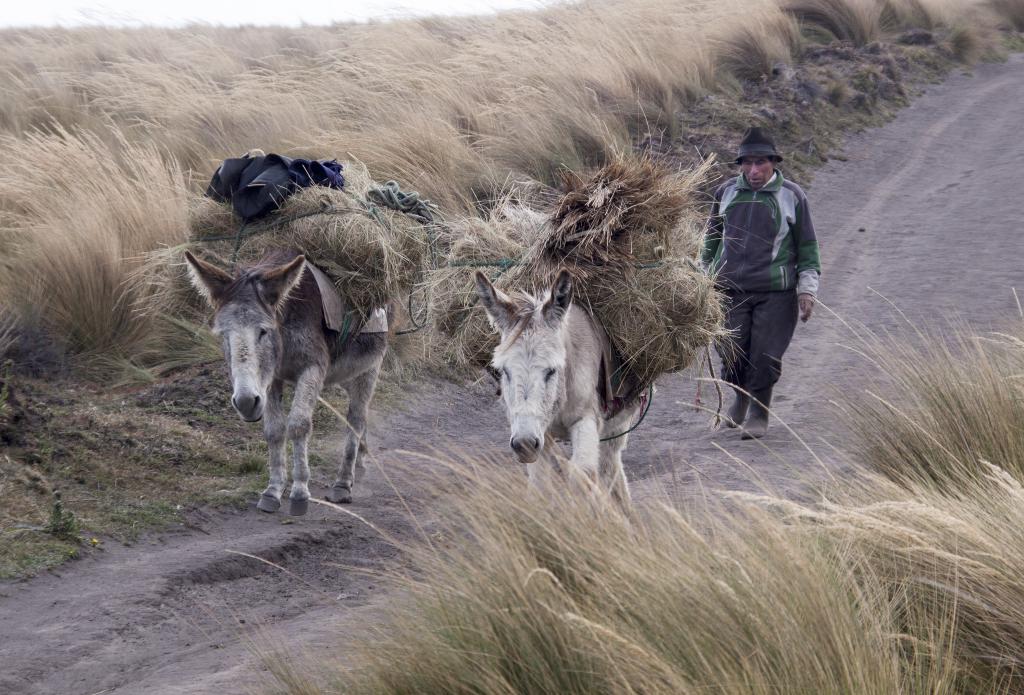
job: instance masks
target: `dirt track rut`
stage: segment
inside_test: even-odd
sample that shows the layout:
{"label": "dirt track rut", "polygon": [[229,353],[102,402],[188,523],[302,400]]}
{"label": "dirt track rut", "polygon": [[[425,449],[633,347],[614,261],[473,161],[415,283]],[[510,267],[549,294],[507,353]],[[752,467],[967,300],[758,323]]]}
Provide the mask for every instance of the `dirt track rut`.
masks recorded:
{"label": "dirt track rut", "polygon": [[[662,382],[647,420],[631,440],[625,459],[638,499],[668,487],[682,496],[705,488],[752,488],[751,471],[777,491],[796,496],[824,475],[843,475],[830,451],[843,437],[825,401],[858,386],[862,364],[845,346],[852,341],[844,322],[861,322],[876,331],[903,330],[887,298],[914,319],[933,323],[958,316],[980,330],[1010,323],[1018,312],[1011,289],[1024,284],[1019,196],[1024,148],[1019,131],[1024,115],[1024,56],[1016,55],[1005,64],[987,65],[933,87],[887,126],[850,137],[844,149],[846,161],[833,160],[818,172],[808,191],[821,242],[824,267],[821,298],[835,316],[819,308],[811,322],[800,326],[786,362],[774,409],[826,462],[820,467],[795,436],[776,425],[764,442],[742,442],[733,430],[709,431],[707,414],[692,410],[696,382],[684,375]],[[195,512],[188,527],[153,536],[131,547],[108,543],[107,551],[27,582],[0,584],[0,692],[15,694],[243,693],[257,691],[269,681],[246,643],[256,638],[312,660],[327,656],[345,665],[345,637],[376,623],[395,590],[362,570],[387,571],[401,565],[401,556],[363,523],[315,506],[308,517],[293,521],[256,512]],[[467,390],[421,383],[414,388],[402,413],[372,423],[371,441],[382,464],[411,460],[398,450],[420,450],[429,445],[459,442],[463,448],[504,456],[504,416],[486,383]],[[400,540],[416,537],[401,499],[372,464],[351,509]],[[417,506],[426,496],[399,481],[396,487]],[[250,553],[280,564],[287,572],[227,551]],[[338,442],[329,437],[317,443],[326,458]]]}

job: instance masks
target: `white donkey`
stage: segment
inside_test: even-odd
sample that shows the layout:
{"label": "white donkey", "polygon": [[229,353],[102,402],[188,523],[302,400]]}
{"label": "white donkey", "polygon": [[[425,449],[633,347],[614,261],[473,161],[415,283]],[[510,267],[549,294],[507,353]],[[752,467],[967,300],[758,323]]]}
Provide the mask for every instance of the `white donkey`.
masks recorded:
{"label": "white donkey", "polygon": [[538,461],[548,438],[569,439],[572,449],[569,475],[580,472],[593,484],[599,483],[626,510],[630,500],[621,458],[629,435],[614,437],[625,431],[642,405],[638,402],[631,403],[609,418],[604,418],[602,360],[610,351],[607,336],[586,311],[571,302],[572,279],[568,272],[562,269],[549,291],[540,297],[524,294],[511,297],[496,289],[483,273],[476,273],[477,290],[492,325],[500,332],[501,342],[494,352],[492,365],[501,375],[501,390],[511,427],[510,445],[522,463],[526,463],[531,484],[536,486],[548,472],[542,468],[557,463]]}
{"label": "white donkey", "polygon": [[[337,382],[348,390],[350,397],[343,455],[336,479],[326,498],[334,502],[350,503],[359,450],[365,449],[365,430],[368,411],[387,346],[387,332],[360,333],[343,342],[325,326],[325,313],[314,271],[297,252],[276,252],[234,276],[185,252],[193,283],[215,309],[213,332],[221,338],[233,386],[232,404],[242,419],[251,423],[264,419],[264,435],[268,444],[270,480],[257,505],[262,512],[277,512],[286,481],[285,458],[285,436],[292,441],[293,479],[289,497],[291,515],[304,515],[308,509],[309,489],[308,442],[312,429],[312,416],[323,385]],[[291,409],[286,418],[283,403],[284,383],[295,383]]]}

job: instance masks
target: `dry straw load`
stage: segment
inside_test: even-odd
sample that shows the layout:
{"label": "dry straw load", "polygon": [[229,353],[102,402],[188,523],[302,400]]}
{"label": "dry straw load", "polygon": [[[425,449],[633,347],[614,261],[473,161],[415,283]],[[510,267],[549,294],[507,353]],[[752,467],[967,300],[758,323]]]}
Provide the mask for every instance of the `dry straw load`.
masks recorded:
{"label": "dry straw load", "polygon": [[189,220],[190,241],[186,248],[217,258],[225,265],[258,261],[269,249],[292,248],[303,253],[332,279],[340,294],[352,308],[364,317],[375,308],[410,292],[420,277],[431,233],[417,216],[389,208],[383,199],[389,190],[373,181],[362,164],[353,162],[344,165],[345,189],[340,190],[317,186],[301,189],[287,199],[279,210],[244,227],[230,206],[205,197],[197,197],[191,201]]}
{"label": "dry straw load", "polygon": [[450,223],[441,237],[442,246],[448,248],[448,263],[429,274],[429,290],[431,319],[437,331],[447,339],[441,342],[442,357],[458,369],[487,366],[498,337],[489,325],[482,307],[478,306],[474,275],[477,270],[483,270],[504,289],[525,289],[529,280],[520,260],[528,246],[546,230],[547,218],[533,216],[526,210],[499,204],[488,219],[465,218]]}
{"label": "dry straw load", "polygon": [[567,268],[574,277],[574,302],[590,308],[632,374],[645,387],[661,374],[685,369],[705,346],[722,335],[723,315],[720,295],[697,263],[704,220],[698,213],[697,197],[708,168],[687,172],[674,172],[649,157],[621,157],[585,180],[567,173],[563,182],[564,193],[547,214],[528,214],[519,209],[499,206],[488,221],[464,223],[450,229],[450,266],[435,273],[432,284],[434,325],[451,340],[446,346],[446,357],[459,366],[485,366],[497,341],[476,298],[473,274],[478,269],[488,271],[498,288],[506,292],[547,289],[560,268]]}

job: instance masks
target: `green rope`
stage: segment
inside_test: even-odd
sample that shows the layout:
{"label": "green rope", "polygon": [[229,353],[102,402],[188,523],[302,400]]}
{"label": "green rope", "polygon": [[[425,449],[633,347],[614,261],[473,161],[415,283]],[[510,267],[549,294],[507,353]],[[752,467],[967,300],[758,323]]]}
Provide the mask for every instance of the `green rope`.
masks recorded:
{"label": "green rope", "polygon": [[236,234],[233,252],[232,254],[231,261],[232,265],[235,265],[237,261],[237,257],[242,243],[243,235],[247,227],[247,223],[243,222],[240,226]]}
{"label": "green rope", "polygon": [[408,311],[409,319],[413,326],[413,328],[396,332],[395,335],[400,336],[414,333],[425,328],[428,324],[426,315],[422,323],[418,323],[415,317],[412,306],[413,298],[413,292],[410,292],[408,300]]}
{"label": "green rope", "polygon": [[631,427],[625,431],[615,435],[599,439],[600,442],[613,440],[624,436],[632,432],[638,428],[645,418],[653,402],[653,393],[654,385],[650,384],[648,392],[648,396],[646,405],[637,422]]}
{"label": "green rope", "polygon": [[416,191],[402,191],[396,181],[390,180],[382,186],[369,189],[366,196],[368,202],[378,204],[403,213],[417,219],[424,224],[434,223],[434,215],[438,207],[428,200],[420,198],[420,194]]}
{"label": "green rope", "polygon": [[[437,240],[433,230],[436,224],[435,215],[440,216],[436,204],[420,197],[417,191],[402,191],[396,181],[390,180],[382,186],[369,189],[366,195],[368,206],[371,213],[383,226],[387,223],[380,216],[377,204],[404,214],[420,222],[425,228],[428,246],[431,269],[436,270],[439,264],[438,257]],[[413,307],[413,293],[411,290],[408,300],[408,317],[414,328],[396,332],[396,337],[417,332],[429,325],[425,316],[422,322],[417,321]]]}
{"label": "green rope", "polygon": [[337,339],[342,346],[346,343],[351,331],[352,320],[353,312],[349,311],[344,314],[342,326]]}

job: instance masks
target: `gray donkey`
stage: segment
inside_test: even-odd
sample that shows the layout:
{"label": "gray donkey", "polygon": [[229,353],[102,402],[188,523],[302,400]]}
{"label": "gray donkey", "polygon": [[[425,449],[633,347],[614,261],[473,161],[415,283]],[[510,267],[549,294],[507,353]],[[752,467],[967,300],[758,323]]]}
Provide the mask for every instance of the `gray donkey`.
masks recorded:
{"label": "gray donkey", "polygon": [[[250,423],[264,419],[263,432],[268,445],[270,480],[256,507],[264,512],[277,512],[286,481],[285,460],[285,435],[292,441],[293,466],[289,513],[302,516],[308,509],[309,489],[308,442],[312,429],[312,415],[324,384],[335,383],[345,387],[350,396],[343,456],[336,479],[326,498],[335,503],[351,503],[351,491],[361,449],[365,450],[365,430],[368,411],[387,346],[387,332],[360,333],[343,342],[326,325],[322,299],[312,266],[308,268],[305,257],[294,251],[278,251],[233,276],[187,252],[185,256],[193,283],[214,308],[213,332],[221,339],[233,386],[232,404],[242,419]],[[284,383],[294,383],[292,406],[286,417],[283,402]]]}

